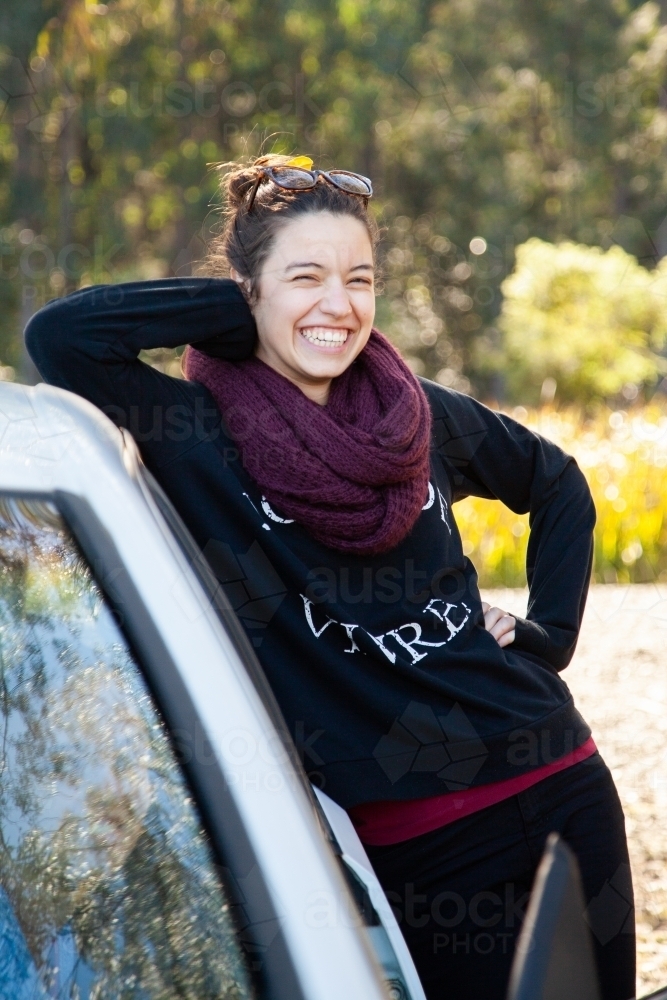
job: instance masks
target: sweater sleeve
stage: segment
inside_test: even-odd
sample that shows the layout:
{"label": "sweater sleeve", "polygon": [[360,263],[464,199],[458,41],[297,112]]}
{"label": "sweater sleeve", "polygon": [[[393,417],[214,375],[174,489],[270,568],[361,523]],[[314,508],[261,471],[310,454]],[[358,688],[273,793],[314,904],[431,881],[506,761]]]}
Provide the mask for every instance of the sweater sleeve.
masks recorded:
{"label": "sweater sleeve", "polygon": [[592,566],[595,509],[588,485],[575,460],[553,443],[506,416],[493,411],[470,397],[424,381],[434,412],[434,431],[437,449],[449,474],[454,502],[470,495],[499,500],[518,514],[529,513],[530,533],[526,563],[529,597],[526,619],[517,618],[514,647],[538,656],[560,671],[568,665],[574,653],[583,616]]}
{"label": "sweater sleeve", "polygon": [[26,347],[44,381],[81,395],[107,413],[118,425],[127,427],[142,444],[142,449],[160,464],[191,443],[189,430],[220,419],[204,387],[165,374],[138,359],[141,351],[156,348],[172,348],[193,342],[207,353],[230,360],[240,360],[251,355],[256,342],[256,329],[252,314],[237,284],[229,279],[201,278],[176,278],[90,287],[49,303],[32,317],[25,330]]}

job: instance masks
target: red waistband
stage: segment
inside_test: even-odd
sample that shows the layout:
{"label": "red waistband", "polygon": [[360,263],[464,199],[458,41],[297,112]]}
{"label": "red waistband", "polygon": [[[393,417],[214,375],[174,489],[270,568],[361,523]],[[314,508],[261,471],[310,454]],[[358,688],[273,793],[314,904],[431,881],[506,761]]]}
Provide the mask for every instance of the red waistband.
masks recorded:
{"label": "red waistband", "polygon": [[402,801],[395,800],[359,804],[347,810],[362,842],[374,846],[391,845],[427,833],[517,794],[557,772],[565,769],[591,756],[597,748],[591,736],[582,746],[554,762],[517,777],[473,788],[460,792],[451,792],[433,797]]}

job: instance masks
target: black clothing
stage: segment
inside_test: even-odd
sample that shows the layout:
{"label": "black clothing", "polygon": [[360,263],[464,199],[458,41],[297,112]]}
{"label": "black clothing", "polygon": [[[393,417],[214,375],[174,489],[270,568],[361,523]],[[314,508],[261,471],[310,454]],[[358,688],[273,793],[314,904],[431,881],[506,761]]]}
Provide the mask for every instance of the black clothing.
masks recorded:
{"label": "black clothing", "polygon": [[[25,333],[29,352],[45,381],[84,396],[135,436],[146,464],[167,493],[209,561],[254,644],[312,780],[345,807],[368,801],[425,797],[509,778],[555,760],[583,743],[591,735],[558,673],[570,660],[576,644],[590,575],[594,510],[588,487],[575,462],[555,445],[465,395],[421,379],[435,416],[429,499],[411,534],[393,550],[374,557],[349,556],[314,541],[304,528],[274,512],[244,469],[211,394],[202,385],[170,377],[139,361],[140,350],[189,344],[236,361],[252,353],[257,335],[251,313],[234,281],[192,278],[91,287],[48,304],[32,318]],[[503,650],[484,627],[475,569],[465,555],[450,505],[468,495],[497,498],[518,513],[530,511],[531,531],[528,553],[529,621],[518,621],[515,642]]]}
{"label": "black clothing", "polygon": [[628,1000],[635,996],[635,944],[632,882],[621,806],[609,769],[598,754],[553,775],[517,795],[439,829],[397,845],[365,848],[399,921],[429,1000],[505,999],[512,958],[539,860],[549,833],[556,830],[571,847],[579,862],[586,904],[585,918],[591,930],[601,989],[601,1000]]}

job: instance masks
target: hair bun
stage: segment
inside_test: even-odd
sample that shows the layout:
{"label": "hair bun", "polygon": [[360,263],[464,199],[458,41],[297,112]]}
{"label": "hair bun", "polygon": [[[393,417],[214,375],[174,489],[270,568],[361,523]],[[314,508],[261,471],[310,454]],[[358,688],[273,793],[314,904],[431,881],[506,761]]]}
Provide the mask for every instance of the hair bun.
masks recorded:
{"label": "hair bun", "polygon": [[254,166],[248,166],[230,170],[225,177],[223,184],[226,196],[228,207],[234,209],[240,207],[249,191],[254,185],[260,175],[260,170]]}
{"label": "hair bun", "polygon": [[226,195],[228,208],[232,210],[239,208],[247,195],[261,175],[263,167],[284,165],[290,158],[289,156],[273,154],[257,157],[252,164],[230,163],[223,165],[229,169],[223,181],[223,188]]}
{"label": "hair bun", "polygon": [[[256,301],[258,275],[275,239],[279,225],[312,212],[325,212],[356,218],[366,229],[374,251],[377,241],[377,227],[367,208],[367,200],[346,192],[329,183],[315,184],[303,189],[289,189],[273,183],[266,175],[267,168],[278,168],[288,165],[301,166],[311,162],[309,157],[269,154],[244,162],[217,163],[223,200],[222,215],[225,224],[210,243],[207,264],[208,273],[217,276],[229,274],[233,270],[244,282],[242,287],[250,302]],[[257,184],[252,211],[248,211],[250,195]]]}

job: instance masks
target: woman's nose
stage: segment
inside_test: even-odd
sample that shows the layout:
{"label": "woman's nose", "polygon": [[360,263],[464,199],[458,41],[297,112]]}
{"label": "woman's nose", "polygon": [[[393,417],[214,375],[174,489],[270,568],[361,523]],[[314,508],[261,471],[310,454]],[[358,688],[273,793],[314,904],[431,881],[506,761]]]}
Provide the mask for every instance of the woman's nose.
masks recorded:
{"label": "woman's nose", "polygon": [[324,295],[320,303],[320,307],[322,311],[332,316],[341,317],[346,316],[351,310],[350,300],[347,291],[342,283],[338,283],[327,287]]}

